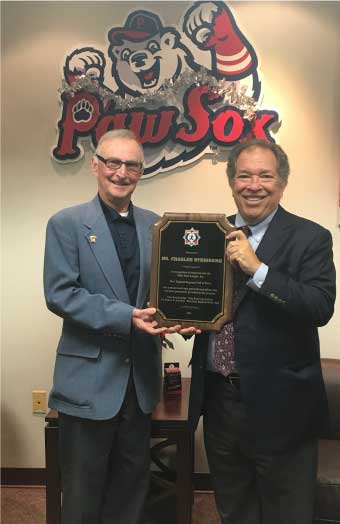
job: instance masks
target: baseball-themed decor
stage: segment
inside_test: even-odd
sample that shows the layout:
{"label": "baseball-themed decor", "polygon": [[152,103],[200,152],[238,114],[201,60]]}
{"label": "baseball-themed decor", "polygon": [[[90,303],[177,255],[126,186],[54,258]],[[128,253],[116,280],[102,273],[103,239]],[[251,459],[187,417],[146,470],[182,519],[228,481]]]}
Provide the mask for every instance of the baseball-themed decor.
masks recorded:
{"label": "baseball-themed decor", "polygon": [[257,55],[254,48],[238,25],[229,7],[223,2],[194,2],[184,13],[177,26],[166,25],[158,14],[141,9],[128,13],[123,26],[114,24],[114,9],[112,24],[107,33],[107,44],[103,38],[103,48],[79,46],[66,56],[63,67],[63,83],[60,90],[62,114],[58,124],[58,141],[51,153],[57,162],[77,161],[84,155],[81,140],[89,140],[94,149],[103,133],[111,129],[130,128],[140,139],[145,151],[145,178],[178,166],[188,165],[207,153],[216,154],[223,148],[229,148],[250,135],[274,141],[271,132],[279,125],[279,114],[274,110],[261,108],[263,94]]}

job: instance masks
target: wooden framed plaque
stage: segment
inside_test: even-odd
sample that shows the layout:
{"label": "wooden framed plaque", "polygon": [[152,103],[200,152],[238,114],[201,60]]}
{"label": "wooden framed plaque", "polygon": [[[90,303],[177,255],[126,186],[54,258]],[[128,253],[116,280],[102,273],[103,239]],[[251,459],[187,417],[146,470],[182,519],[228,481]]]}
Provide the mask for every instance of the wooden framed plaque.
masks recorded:
{"label": "wooden framed plaque", "polygon": [[224,214],[184,214],[166,213],[153,227],[153,236],[150,297],[150,306],[158,309],[155,317],[160,326],[172,326],[178,324],[185,326],[194,326],[199,329],[205,330],[218,331],[226,321],[231,320],[232,310],[233,282],[233,269],[225,257],[226,244],[225,235],[236,228],[228,222]]}

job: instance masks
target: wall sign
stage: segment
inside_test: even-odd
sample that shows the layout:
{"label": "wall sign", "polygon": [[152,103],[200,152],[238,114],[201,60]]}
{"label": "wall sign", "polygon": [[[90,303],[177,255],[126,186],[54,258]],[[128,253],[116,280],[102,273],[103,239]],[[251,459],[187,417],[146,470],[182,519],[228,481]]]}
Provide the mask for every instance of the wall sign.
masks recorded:
{"label": "wall sign", "polygon": [[279,114],[274,110],[261,108],[262,86],[257,55],[254,48],[236,22],[231,11],[224,2],[195,2],[184,13],[177,26],[167,26],[155,12],[138,10],[129,13],[123,26],[112,25],[108,32],[108,48],[101,49],[84,45],[66,56],[63,67],[63,85],[60,91],[62,112],[58,125],[58,141],[52,152],[53,159],[59,162],[78,161],[83,155],[82,139],[89,140],[94,149],[103,133],[112,129],[129,128],[139,136],[144,147],[146,164],[144,176],[149,177],[195,161],[203,155],[221,148],[228,148],[251,135],[273,141],[271,130],[279,121]]}

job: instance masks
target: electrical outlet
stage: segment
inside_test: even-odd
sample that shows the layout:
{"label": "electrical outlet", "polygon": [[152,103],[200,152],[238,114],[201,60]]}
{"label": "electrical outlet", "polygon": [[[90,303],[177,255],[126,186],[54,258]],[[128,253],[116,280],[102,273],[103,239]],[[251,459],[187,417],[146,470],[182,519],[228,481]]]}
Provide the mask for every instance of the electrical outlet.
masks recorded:
{"label": "electrical outlet", "polygon": [[42,414],[48,413],[47,412],[47,392],[44,390],[33,390],[32,393],[32,407],[33,413]]}

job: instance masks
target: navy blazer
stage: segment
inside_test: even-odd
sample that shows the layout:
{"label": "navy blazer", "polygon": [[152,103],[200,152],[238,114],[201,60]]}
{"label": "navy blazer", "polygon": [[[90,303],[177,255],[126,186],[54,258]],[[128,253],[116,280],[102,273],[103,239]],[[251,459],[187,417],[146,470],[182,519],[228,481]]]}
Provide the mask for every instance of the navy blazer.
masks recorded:
{"label": "navy blazer", "polygon": [[[321,372],[318,327],[326,324],[333,314],[335,298],[335,272],[332,253],[332,240],[329,231],[317,224],[289,213],[280,206],[270,224],[256,252],[259,259],[270,267],[260,291],[256,292],[245,285],[234,316],[235,354],[237,368],[241,377],[241,391],[248,413],[251,427],[258,451],[271,453],[282,452],[309,438],[319,435],[327,426],[327,401]],[[204,405],[204,374],[207,356],[208,332],[195,338],[192,361],[192,378],[189,414],[192,426],[196,427]]]}
{"label": "navy blazer", "polygon": [[[57,351],[53,385],[48,406],[70,415],[93,419],[109,419],[119,411],[123,401],[130,372],[131,364],[139,404],[144,413],[150,413],[159,399],[161,375],[161,346],[159,338],[132,328],[132,312],[134,307],[130,302],[117,252],[97,195],[91,202],[62,210],[50,219],[47,226],[44,272],[44,287],[47,306],[53,312],[63,318],[63,328]],[[148,300],[152,243],[152,226],[159,217],[151,212],[134,206],[134,215],[140,251],[140,276],[136,308],[145,308]]]}

